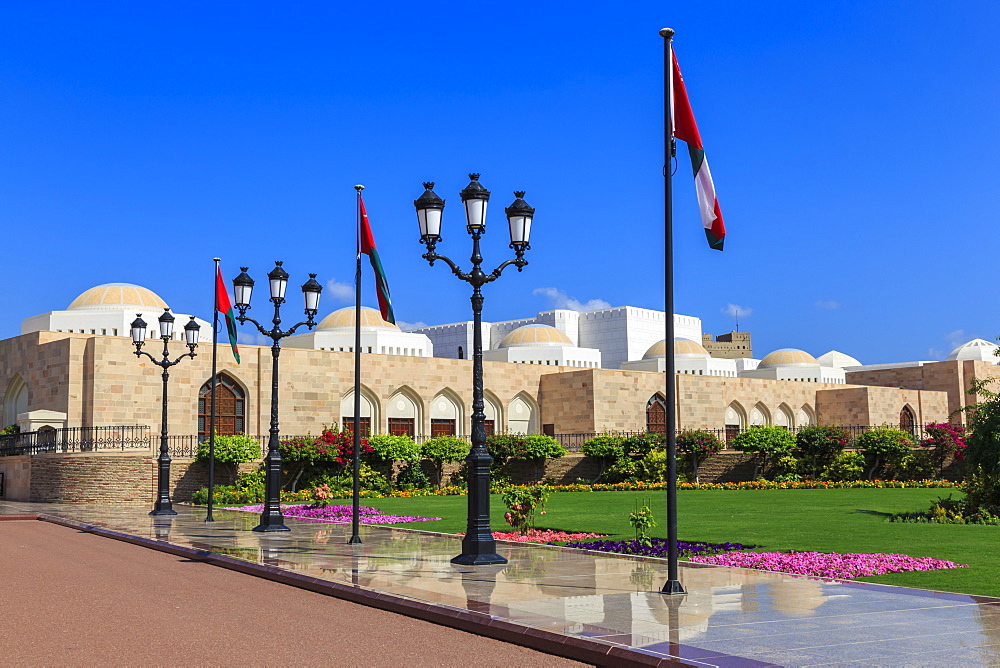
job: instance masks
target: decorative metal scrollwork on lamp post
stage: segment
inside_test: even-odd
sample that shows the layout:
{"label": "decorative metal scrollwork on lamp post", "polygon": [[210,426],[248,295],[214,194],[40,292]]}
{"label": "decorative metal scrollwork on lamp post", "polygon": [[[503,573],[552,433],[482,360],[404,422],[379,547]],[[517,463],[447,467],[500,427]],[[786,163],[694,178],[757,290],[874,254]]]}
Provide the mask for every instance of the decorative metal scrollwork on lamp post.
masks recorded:
{"label": "decorative metal scrollwork on lamp post", "polygon": [[455,276],[473,286],[472,303],[474,317],[473,334],[473,407],[471,426],[472,447],[466,461],[468,465],[468,511],[467,530],[462,542],[462,554],[452,559],[453,563],[468,565],[502,564],[508,561],[497,553],[490,525],[490,467],[492,460],[486,448],[485,417],[484,409],[481,317],[484,298],[481,291],[482,286],[498,279],[505,268],[513,264],[520,272],[528,263],[523,256],[529,248],[529,237],[534,211],[523,199],[524,191],[515,191],[515,201],[505,209],[510,229],[510,248],[515,251],[515,259],[506,261],[487,275],[481,268],[480,240],[485,231],[486,209],[491,194],[479,182],[479,174],[470,174],[471,183],[459,193],[464,205],[468,232],[472,238],[472,271],[465,273],[447,257],[436,253],[436,244],[440,241],[441,221],[445,202],[433,192],[434,182],[424,183],[425,191],[415,202],[422,242],[428,250],[422,257],[432,266],[438,259],[448,264]]}
{"label": "decorative metal scrollwork on lamp post", "polygon": [[171,362],[169,358],[168,344],[173,335],[174,318],[167,308],[158,318],[160,338],[163,342],[162,360],[142,350],[145,341],[147,324],[143,321],[140,313],[131,324],[131,333],[136,350],[134,354],[138,357],[146,356],[156,365],[162,368],[162,407],[160,444],[158,460],[158,473],[157,496],[154,508],[149,515],[176,515],[170,500],[170,462],[168,439],[168,390],[169,368],[177,364],[186,357],[195,357],[200,328],[193,315],[184,328],[185,340],[190,352],[181,355]]}
{"label": "decorative metal scrollwork on lamp post", "polygon": [[274,306],[274,312],[271,329],[266,329],[254,319],[246,316],[246,312],[251,308],[250,303],[254,282],[247,273],[248,267],[241,267],[241,273],[233,280],[235,305],[239,312],[238,320],[242,324],[250,321],[262,335],[272,340],[271,415],[267,453],[265,457],[265,502],[259,524],[253,531],[269,532],[290,531],[284,524],[280,506],[282,463],[279,447],[278,396],[278,364],[281,339],[292,335],[300,326],[305,325],[311,330],[314,326],[322,286],[315,280],[316,274],[309,274],[310,278],[302,287],[307,319],[286,330],[280,328],[280,307],[285,301],[285,292],[289,276],[282,266],[282,262],[276,260],[275,267],[268,275],[270,291],[270,300]]}

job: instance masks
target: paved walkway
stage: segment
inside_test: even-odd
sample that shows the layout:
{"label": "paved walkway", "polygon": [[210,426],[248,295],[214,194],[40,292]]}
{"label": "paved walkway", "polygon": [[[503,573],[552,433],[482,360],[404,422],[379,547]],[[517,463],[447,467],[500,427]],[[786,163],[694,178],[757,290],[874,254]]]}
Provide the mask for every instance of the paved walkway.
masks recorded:
{"label": "paved walkway", "polygon": [[504,543],[499,550],[511,563],[502,567],[460,567],[448,561],[460,551],[458,537],[426,532],[363,526],[361,546],[347,546],[348,527],[287,519],[290,533],[255,534],[256,515],[217,510],[215,523],[204,523],[204,509],[176,505],[176,518],[151,517],[139,508],[0,502],[0,514],[38,513],[48,519],[301,587],[592,663],[607,665],[667,665],[742,666],[765,665],[1000,665],[1000,599],[917,590],[862,583],[838,583],[773,573],[682,563],[681,580],[689,593],[669,598],[655,592],[666,578],[664,561],[586,553],[576,550]]}

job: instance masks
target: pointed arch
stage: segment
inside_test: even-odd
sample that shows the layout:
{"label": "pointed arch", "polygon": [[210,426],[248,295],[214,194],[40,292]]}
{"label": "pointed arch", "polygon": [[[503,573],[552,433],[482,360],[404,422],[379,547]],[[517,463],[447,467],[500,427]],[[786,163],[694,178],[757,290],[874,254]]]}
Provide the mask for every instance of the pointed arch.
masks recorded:
{"label": "pointed arch", "polygon": [[484,400],[485,424],[487,436],[492,435],[502,428],[503,424],[503,418],[502,403],[495,394],[488,390],[484,390]]}
{"label": "pointed arch", "polygon": [[[381,426],[380,413],[380,404],[376,394],[369,388],[362,384],[361,389],[360,414],[360,429],[363,435],[370,435]],[[341,397],[339,414],[341,423],[341,429],[353,429],[353,421],[355,409],[354,393],[353,386]]]}
{"label": "pointed arch", "polygon": [[532,396],[524,392],[519,392],[508,405],[507,416],[507,428],[510,433],[518,433],[533,434],[538,432],[539,412],[537,404]]}
{"label": "pointed arch", "polygon": [[667,416],[666,409],[666,399],[662,393],[657,392],[647,401],[646,408],[646,432],[666,433]]}
{"label": "pointed arch", "polygon": [[809,404],[804,404],[798,409],[797,420],[797,426],[811,426],[816,424],[816,419],[815,412]]}
{"label": "pointed arch", "polygon": [[906,431],[911,434],[915,435],[916,427],[916,414],[910,405],[906,404],[901,408],[899,415],[899,423],[900,429]]}
{"label": "pointed arch", "polygon": [[771,424],[771,413],[763,402],[757,402],[750,411],[750,426],[767,425]]}
{"label": "pointed arch", "polygon": [[[215,431],[217,435],[226,436],[245,432],[247,411],[246,400],[248,394],[246,388],[238,379],[226,372],[219,372],[217,376],[216,395],[215,393],[216,409]],[[198,438],[208,437],[211,420],[212,378],[208,378],[200,388],[198,396]]]}
{"label": "pointed arch", "polygon": [[418,426],[422,425],[423,407],[420,397],[411,387],[404,385],[397,389],[389,398],[386,404],[386,410],[388,433],[392,435],[405,435],[416,439]]}
{"label": "pointed arch", "polygon": [[777,408],[774,415],[774,425],[783,427],[787,429],[793,429],[795,426],[795,421],[793,413],[790,407],[785,403],[781,403]]}
{"label": "pointed arch", "polygon": [[725,433],[727,442],[733,438],[746,428],[748,422],[747,417],[747,412],[740,402],[733,400],[727,407],[725,411]]}
{"label": "pointed arch", "polygon": [[17,416],[28,411],[29,390],[27,385],[20,374],[15,373],[8,383],[7,389],[4,396],[3,406],[4,426],[16,424],[18,419]]}
{"label": "pointed arch", "polygon": [[459,395],[450,388],[444,388],[435,395],[431,402],[429,410],[431,425],[431,436],[451,435],[455,436],[459,435],[459,429],[467,429],[464,405]]}

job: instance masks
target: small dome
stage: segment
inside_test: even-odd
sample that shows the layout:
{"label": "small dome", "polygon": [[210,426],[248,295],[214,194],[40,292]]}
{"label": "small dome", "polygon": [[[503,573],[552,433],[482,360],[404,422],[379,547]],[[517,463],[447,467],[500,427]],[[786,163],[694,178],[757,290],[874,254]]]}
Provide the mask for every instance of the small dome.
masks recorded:
{"label": "small dome", "polygon": [[169,307],[158,295],[148,289],[134,284],[122,283],[110,283],[91,288],[81,294],[68,305],[68,310],[113,310],[154,309],[158,311]]}
{"label": "small dome", "polygon": [[997,363],[1000,359],[994,353],[1000,346],[982,339],[974,339],[954,349],[947,357],[945,361],[961,361],[970,360],[987,361],[993,363]]}
{"label": "small dome", "polygon": [[507,334],[499,344],[499,348],[546,346],[570,346],[574,345],[567,335],[555,328],[547,325],[532,324],[520,327]]}
{"label": "small dome", "polygon": [[[686,357],[710,357],[710,355],[704,347],[695,341],[688,339],[679,337],[674,339],[674,352],[675,356]],[[652,359],[665,357],[666,352],[665,339],[652,345],[643,355],[643,359]]]}
{"label": "small dome", "polygon": [[763,358],[758,366],[759,369],[786,366],[798,366],[819,365],[819,362],[811,355],[801,350],[789,348],[774,351]]}
{"label": "small dome", "polygon": [[[336,311],[323,318],[317,326],[317,330],[344,329],[348,328],[353,330],[355,326],[355,307],[348,307]],[[379,311],[368,307],[361,307],[361,329],[390,329],[399,330],[398,326],[383,319]]]}
{"label": "small dome", "polygon": [[835,350],[832,350],[817,358],[817,360],[821,366],[835,368],[841,368],[858,366],[862,366],[861,362],[850,356]]}

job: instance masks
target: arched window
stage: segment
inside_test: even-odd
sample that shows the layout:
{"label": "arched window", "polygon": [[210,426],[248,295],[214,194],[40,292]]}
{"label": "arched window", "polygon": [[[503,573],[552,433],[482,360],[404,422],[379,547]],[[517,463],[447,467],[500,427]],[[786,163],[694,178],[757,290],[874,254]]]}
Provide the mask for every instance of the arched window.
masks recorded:
{"label": "arched window", "polygon": [[904,406],[900,412],[899,418],[900,428],[901,429],[912,434],[915,432],[915,427],[916,421],[913,413],[909,406]]}
{"label": "arched window", "polygon": [[652,397],[647,403],[646,410],[646,428],[647,432],[666,433],[666,409],[665,398],[658,394]]}
{"label": "arched window", "polygon": [[[219,373],[216,389],[216,406],[215,429],[217,435],[231,435],[239,433],[245,433],[245,394],[242,388],[230,377],[224,373]],[[212,381],[208,380],[200,389],[198,401],[198,428],[199,438],[207,437],[210,423],[210,418],[212,391]]]}
{"label": "arched window", "polygon": [[464,359],[464,351],[462,346],[458,346],[458,352],[457,350],[458,359]]}

